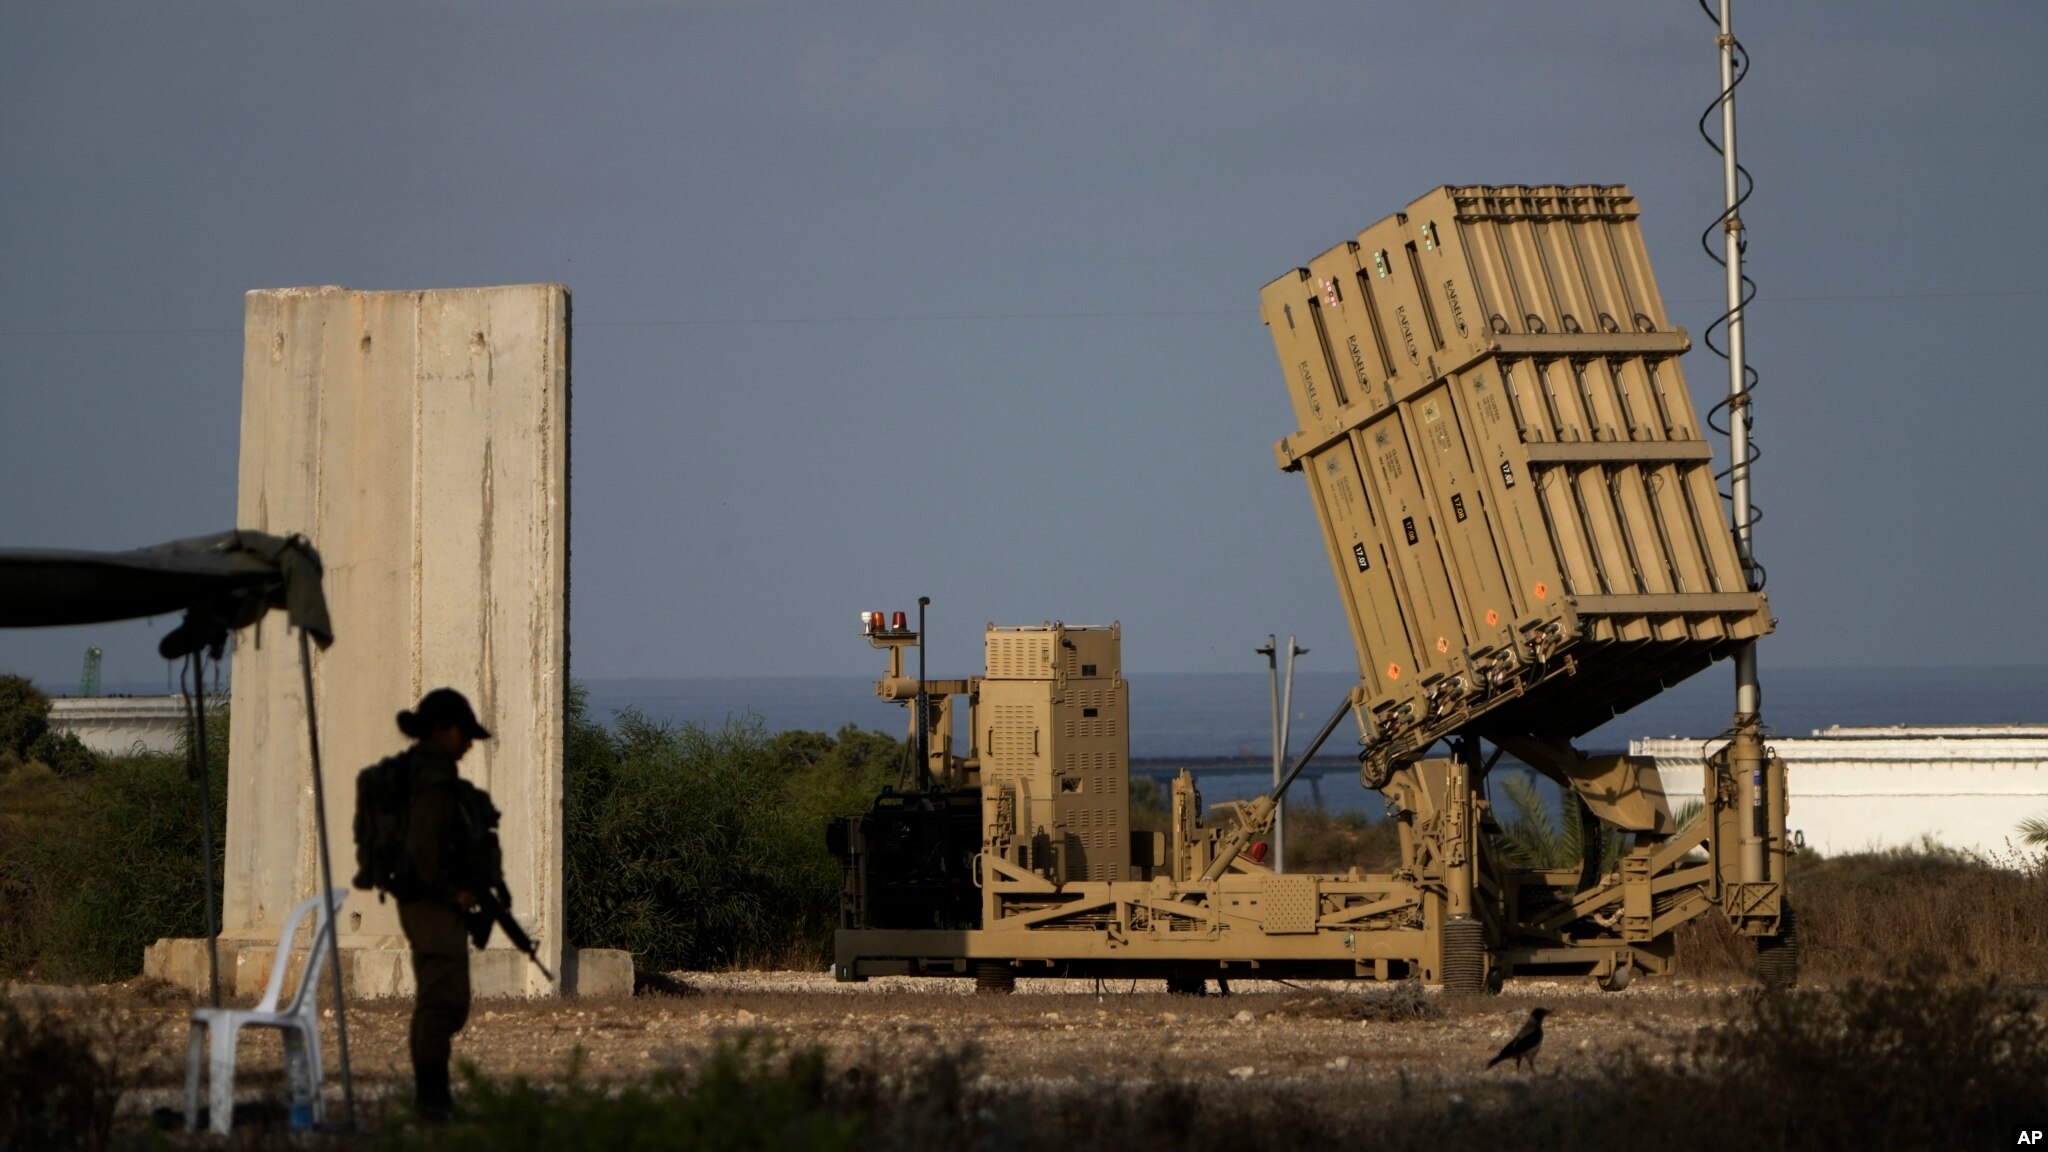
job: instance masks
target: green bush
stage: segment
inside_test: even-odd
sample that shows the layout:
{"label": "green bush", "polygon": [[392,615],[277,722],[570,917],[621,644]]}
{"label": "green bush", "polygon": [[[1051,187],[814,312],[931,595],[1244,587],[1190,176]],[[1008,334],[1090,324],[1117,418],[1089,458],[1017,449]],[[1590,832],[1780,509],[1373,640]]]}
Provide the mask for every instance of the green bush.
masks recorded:
{"label": "green bush", "polygon": [[1131,826],[1133,830],[1165,833],[1171,831],[1171,796],[1169,787],[1150,775],[1132,774],[1129,781],[1129,806]]}
{"label": "green bush", "polygon": [[47,733],[50,701],[28,678],[10,674],[0,674],[0,753],[10,754],[17,760],[28,760],[30,748]]}
{"label": "green bush", "polygon": [[[51,980],[121,980],[139,973],[143,947],[162,937],[204,935],[198,785],[179,756],[153,755],[108,760],[88,775],[68,779],[34,765],[0,777],[0,891],[11,914],[0,918],[0,974]],[[214,788],[215,885],[220,884],[225,817],[225,787]]]}
{"label": "green bush", "polygon": [[[868,732],[766,734],[758,718],[712,730],[659,725],[628,712],[611,732],[586,717],[577,691],[568,723],[565,822],[569,938],[582,946],[628,948],[643,967],[662,969],[754,963],[820,963],[837,917],[840,869],[823,845],[829,820],[865,809],[902,762],[903,743]],[[62,770],[35,760],[0,775],[0,977],[48,980],[122,980],[139,972],[143,947],[164,936],[203,936],[198,786],[183,755],[144,755],[91,761]],[[225,708],[209,715],[208,752],[212,766],[216,893],[224,854],[228,726]],[[17,732],[32,746],[48,732],[32,732],[39,695],[21,678],[5,678],[0,690],[14,693]]]}
{"label": "green bush", "polygon": [[756,963],[820,964],[837,916],[841,866],[825,849],[824,829],[832,819],[865,810],[881,787],[894,779],[904,754],[901,742],[848,727],[834,737],[800,731],[769,736],[757,716],[716,729],[656,724],[633,710],[621,713],[610,731],[587,717],[579,690],[571,696],[565,792],[565,863],[569,938],[580,946],[621,948],[634,952],[637,967],[654,970]]}
{"label": "green bush", "polygon": [[[139,973],[143,948],[160,937],[204,935],[199,815],[201,790],[184,754],[146,754],[132,757],[88,758],[61,768],[39,758],[0,776],[0,908],[0,977],[32,977],[42,980],[121,980]],[[213,774],[214,883],[219,892],[225,839],[227,717],[224,709],[208,718],[208,752]]]}

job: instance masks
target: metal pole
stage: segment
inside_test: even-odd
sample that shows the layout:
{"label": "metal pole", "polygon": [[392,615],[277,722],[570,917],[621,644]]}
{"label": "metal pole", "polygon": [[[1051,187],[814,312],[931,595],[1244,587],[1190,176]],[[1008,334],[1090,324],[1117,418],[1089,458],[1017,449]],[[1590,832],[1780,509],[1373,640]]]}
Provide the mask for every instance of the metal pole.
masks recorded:
{"label": "metal pole", "polygon": [[[1278,740],[1281,760],[1285,760],[1291,741],[1291,700],[1295,657],[1306,654],[1308,650],[1297,646],[1296,637],[1291,635],[1287,646],[1288,652],[1284,682],[1280,697]],[[1283,796],[1276,804],[1274,836],[1275,871],[1285,872],[1285,818],[1286,802]]]}
{"label": "metal pole", "polygon": [[[1256,649],[1256,653],[1266,657],[1269,665],[1270,725],[1269,740],[1273,783],[1277,793],[1284,769],[1283,720],[1278,680],[1277,636],[1270,633],[1266,644]],[[1276,872],[1280,867],[1281,825],[1277,811],[1272,832]]]}
{"label": "metal pole", "polygon": [[215,855],[213,837],[209,758],[206,737],[205,692],[203,669],[204,648],[190,654],[186,667],[193,679],[192,690],[187,690],[188,716],[193,728],[192,744],[200,787],[203,891],[203,911],[207,939],[211,1006],[218,1009],[221,1003],[217,946],[218,924],[213,868]]}
{"label": "metal pole", "polygon": [[[1750,460],[1750,421],[1746,374],[1746,327],[1743,309],[1743,229],[1737,206],[1740,198],[1735,97],[1735,43],[1731,21],[1731,0],[1720,0],[1719,66],[1722,89],[1722,148],[1725,221],[1723,226],[1730,404],[1731,520],[1740,561],[1747,578],[1754,566]],[[1754,641],[1736,652],[1737,717],[1760,714],[1761,693]]]}
{"label": "metal pole", "polygon": [[1248,840],[1247,828],[1265,817],[1257,814],[1261,808],[1268,812],[1283,796],[1285,792],[1351,709],[1350,696],[1348,692],[1301,755],[1292,761],[1292,765],[1266,796],[1254,802],[1249,820],[1243,814],[1247,811],[1242,808],[1238,825],[1220,844],[1213,859],[1202,875],[1204,880],[1215,880],[1227,871]]}
{"label": "metal pole", "polygon": [[[349,1053],[343,980],[338,945],[339,926],[334,901],[329,844],[309,638],[302,628],[299,635],[303,687],[311,756],[313,789],[316,808],[316,825],[322,880],[321,897],[328,927],[327,938],[340,1062],[342,1074],[347,1124],[352,1131],[357,1123]],[[280,956],[273,962],[282,963],[285,958]]]}
{"label": "metal pole", "polygon": [[[1746,365],[1746,327],[1743,309],[1743,226],[1737,209],[1741,194],[1737,149],[1735,97],[1736,41],[1732,31],[1731,0],[1720,0],[1718,35],[1725,218],[1723,226],[1729,369],[1731,523],[1746,582],[1753,579],[1754,562],[1750,462],[1750,420]],[[1734,740],[1730,759],[1739,802],[1740,874],[1745,884],[1766,880],[1767,790],[1761,732],[1761,688],[1755,639],[1744,643],[1734,654],[1735,690]]]}
{"label": "metal pole", "polygon": [[916,748],[919,759],[919,780],[921,787],[930,783],[929,745],[930,716],[926,680],[926,609],[930,602],[929,596],[919,596],[918,601],[918,686],[915,705],[917,731]]}

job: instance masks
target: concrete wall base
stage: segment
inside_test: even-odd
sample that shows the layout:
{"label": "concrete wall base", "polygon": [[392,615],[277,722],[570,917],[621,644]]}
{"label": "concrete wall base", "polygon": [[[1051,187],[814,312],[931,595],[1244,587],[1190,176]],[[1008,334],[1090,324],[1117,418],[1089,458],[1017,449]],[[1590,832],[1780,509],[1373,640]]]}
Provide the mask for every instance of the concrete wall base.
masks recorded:
{"label": "concrete wall base", "polygon": [[[352,1000],[413,996],[415,988],[408,950],[402,944],[386,947],[342,947],[341,956],[344,990]],[[634,987],[631,954],[620,949],[564,949],[559,994],[583,997],[631,996]],[[496,947],[470,953],[472,992],[476,998],[524,998],[554,994],[558,990],[546,983],[521,952]],[[144,974],[203,995],[209,991],[207,941],[197,938],[165,938],[144,949]],[[276,945],[223,938],[218,942],[222,993],[243,1002],[261,997],[270,974]],[[306,957],[303,951],[292,953],[286,988],[295,988]]]}

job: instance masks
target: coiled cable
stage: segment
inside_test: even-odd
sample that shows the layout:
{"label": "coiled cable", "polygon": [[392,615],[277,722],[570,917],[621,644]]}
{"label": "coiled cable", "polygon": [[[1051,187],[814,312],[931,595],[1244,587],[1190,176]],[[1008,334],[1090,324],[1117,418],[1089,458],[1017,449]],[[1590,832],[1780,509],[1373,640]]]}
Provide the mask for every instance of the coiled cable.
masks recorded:
{"label": "coiled cable", "polygon": [[[1733,63],[1731,80],[1702,113],[1697,126],[1701,136],[1717,156],[1726,156],[1722,143],[1709,131],[1708,121],[1733,98],[1735,90],[1748,74],[1750,62],[1742,43],[1731,34],[1727,37]],[[1701,243],[1706,255],[1725,271],[1728,263],[1712,242],[1717,233],[1725,234],[1732,222],[1739,222],[1740,210],[1754,191],[1754,178],[1738,161],[1735,166],[1737,185],[1736,199],[1702,232]],[[1715,432],[1730,438],[1732,455],[1732,431],[1729,418],[1738,403],[1748,409],[1760,378],[1746,358],[1743,368],[1744,386],[1740,392],[1727,395],[1707,412],[1706,422]],[[1720,339],[1757,294],[1756,285],[1744,268],[1738,304],[1712,321],[1703,335],[1703,343],[1718,357],[1730,361],[1730,352]],[[1764,456],[1756,441],[1753,409],[1749,414],[1749,434],[1744,459],[1714,474],[1719,496],[1733,508],[1732,485],[1725,484],[1739,468],[1746,472]],[[1750,591],[1762,591],[1767,581],[1767,571],[1748,549],[1743,551]],[[1735,524],[1752,528],[1764,518],[1761,510],[1752,500],[1740,520],[1730,517]],[[1747,232],[1737,224],[1737,253],[1747,255]],[[1698,0],[1702,12],[1720,28],[1720,18],[1705,0]]]}

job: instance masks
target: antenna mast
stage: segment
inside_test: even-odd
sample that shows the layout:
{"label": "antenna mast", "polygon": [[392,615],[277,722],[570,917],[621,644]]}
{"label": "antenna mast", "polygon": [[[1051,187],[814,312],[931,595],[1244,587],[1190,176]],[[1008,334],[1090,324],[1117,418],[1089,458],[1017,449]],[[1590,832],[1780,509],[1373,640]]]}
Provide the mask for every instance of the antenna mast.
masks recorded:
{"label": "antenna mast", "polygon": [[[1702,238],[1709,254],[1723,265],[1727,312],[1707,331],[1710,348],[1714,329],[1725,324],[1730,393],[1718,408],[1727,410],[1730,446],[1729,495],[1732,534],[1746,583],[1750,591],[1762,590],[1764,571],[1755,558],[1752,529],[1759,515],[1751,499],[1750,471],[1759,454],[1751,439],[1753,375],[1746,362],[1745,304],[1753,292],[1742,268],[1746,243],[1740,210],[1754,186],[1737,160],[1735,90],[1748,71],[1748,56],[1732,32],[1731,0],[1719,0],[1718,37],[1720,93],[1701,120],[1701,130],[1722,160],[1724,210],[1717,222],[1723,237],[1719,254]],[[1751,638],[1735,650],[1735,709],[1723,762],[1737,802],[1738,872],[1741,885],[1782,908],[1785,851],[1783,766],[1772,757],[1763,740],[1762,703],[1756,640]],[[1706,131],[1706,121],[1716,106],[1720,111],[1721,137],[1718,143]],[[1789,936],[1789,909],[1777,929]],[[1701,9],[1713,19],[1707,0],[1700,0]]]}
{"label": "antenna mast", "polygon": [[[1743,258],[1745,246],[1739,208],[1747,193],[1738,183],[1744,175],[1737,161],[1735,86],[1740,78],[1737,71],[1738,44],[1731,30],[1731,0],[1719,0],[1719,62],[1721,86],[1721,153],[1723,172],[1724,214],[1722,219],[1727,317],[1727,356],[1729,363],[1729,429],[1731,456],[1731,520],[1739,558],[1752,586],[1756,585],[1750,467],[1753,457],[1750,439],[1749,384],[1747,377]],[[1761,691],[1755,640],[1743,645],[1735,656],[1737,726],[1761,713]]]}

